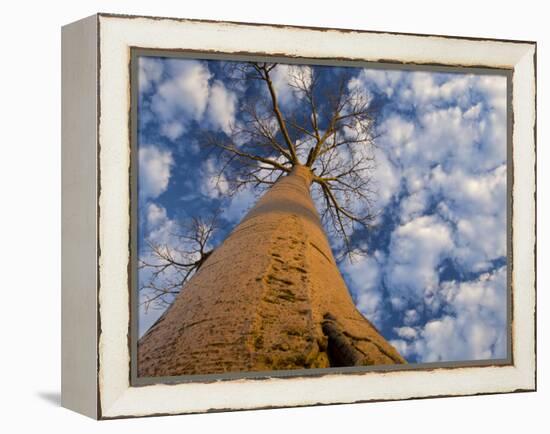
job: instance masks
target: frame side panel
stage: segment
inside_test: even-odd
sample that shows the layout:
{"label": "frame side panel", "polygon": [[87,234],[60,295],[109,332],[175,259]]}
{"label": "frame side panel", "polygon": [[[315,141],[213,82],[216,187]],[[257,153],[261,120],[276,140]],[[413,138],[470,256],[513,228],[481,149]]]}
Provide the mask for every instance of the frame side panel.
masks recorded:
{"label": "frame side panel", "polygon": [[94,418],[98,418],[97,369],[97,132],[97,17],[95,15],[63,27],[62,34],[62,249],[62,406]]}

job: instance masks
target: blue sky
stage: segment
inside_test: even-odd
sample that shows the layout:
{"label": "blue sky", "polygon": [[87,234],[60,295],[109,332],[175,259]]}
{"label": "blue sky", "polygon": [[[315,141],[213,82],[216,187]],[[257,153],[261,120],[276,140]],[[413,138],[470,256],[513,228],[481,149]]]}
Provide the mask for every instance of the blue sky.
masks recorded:
{"label": "blue sky", "polygon": [[[348,88],[360,88],[370,100],[375,116],[376,145],[373,177],[376,191],[373,207],[377,217],[373,228],[368,230],[356,228],[353,237],[354,243],[368,246],[369,255],[342,262],[340,268],[357,306],[398,349],[409,362],[477,360],[506,357],[506,82],[505,76],[355,68],[345,68],[349,76]],[[141,57],[139,63],[138,145],[139,149],[139,250],[144,258],[146,240],[170,246],[176,242],[173,235],[179,221],[221,209],[221,227],[212,241],[212,246],[219,244],[253,204],[261,192],[248,188],[229,198],[226,179],[218,177],[219,163],[209,148],[202,146],[198,131],[210,131],[223,137],[240,117],[239,105],[245,95],[249,97],[262,90],[242,83],[235,85],[224,78],[222,61]],[[288,85],[288,66],[279,64],[274,71],[274,81],[282,110],[295,110],[300,103]],[[140,309],[139,328],[141,334],[157,319],[162,309]],[[328,81],[342,73],[342,68],[314,66],[314,71]],[[150,271],[140,270],[139,281],[150,279]],[[338,248],[339,240],[331,239],[334,248]]]}

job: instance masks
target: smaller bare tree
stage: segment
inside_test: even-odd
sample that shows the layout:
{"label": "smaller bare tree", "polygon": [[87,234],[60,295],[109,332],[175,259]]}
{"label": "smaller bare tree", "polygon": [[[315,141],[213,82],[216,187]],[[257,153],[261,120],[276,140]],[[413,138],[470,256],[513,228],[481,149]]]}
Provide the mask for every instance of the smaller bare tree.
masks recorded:
{"label": "smaller bare tree", "polygon": [[[177,224],[177,230],[171,233],[170,242],[158,243],[150,239],[146,239],[147,247],[140,257],[138,265],[140,276],[144,281],[140,282],[139,289],[141,296],[140,304],[144,306],[146,311],[151,307],[164,309],[172,303],[175,297],[182,289],[184,285],[202,265],[213,251],[212,239],[215,232],[218,228],[218,213],[208,217],[195,217]],[[142,273],[146,270],[150,273]]]}

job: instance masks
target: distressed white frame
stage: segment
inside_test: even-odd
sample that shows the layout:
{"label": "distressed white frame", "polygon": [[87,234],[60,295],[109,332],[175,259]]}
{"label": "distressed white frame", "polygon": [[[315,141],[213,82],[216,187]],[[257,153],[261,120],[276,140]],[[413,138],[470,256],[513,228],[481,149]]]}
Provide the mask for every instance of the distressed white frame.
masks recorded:
{"label": "distressed white frame", "polygon": [[[536,386],[535,322],[535,59],[535,43],[414,35],[317,29],[262,25],[103,15],[97,17],[99,73],[98,184],[99,235],[98,286],[98,355],[97,410],[87,414],[100,418],[188,413],[224,409],[246,409],[379,400],[535,390]],[[130,353],[128,344],[129,310],[128,271],[129,257],[130,193],[128,180],[130,159],[129,109],[130,47],[283,55],[311,58],[343,58],[370,61],[393,61],[409,63],[493,67],[513,69],[513,210],[513,244],[512,284],[513,292],[513,365],[363,373],[350,375],[333,374],[312,378],[237,379],[206,383],[161,384],[130,387]]]}

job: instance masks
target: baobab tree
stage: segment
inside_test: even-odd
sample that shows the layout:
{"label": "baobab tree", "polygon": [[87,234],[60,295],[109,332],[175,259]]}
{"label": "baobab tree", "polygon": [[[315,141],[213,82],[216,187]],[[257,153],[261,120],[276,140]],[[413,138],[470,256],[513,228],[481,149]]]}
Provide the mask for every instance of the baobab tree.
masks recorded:
{"label": "baobab tree", "polygon": [[[372,221],[374,146],[373,121],[368,95],[350,79],[344,68],[327,77],[318,74],[315,68],[252,62],[228,64],[227,73],[235,84],[256,88],[256,92],[244,94],[239,107],[240,118],[224,133],[205,132],[203,142],[218,152],[221,167],[218,176],[234,192],[244,188],[266,189],[259,200],[219,247],[215,249],[194,273],[165,314],[138,342],[138,372],[140,376],[202,374],[237,371],[254,371],[400,363],[406,362],[355,307],[338,267],[327,237],[332,239],[336,250],[349,256],[358,251],[352,236],[357,227],[368,228]],[[273,77],[282,70],[287,74],[287,90],[293,93],[293,102],[282,108],[279,89]]]}

